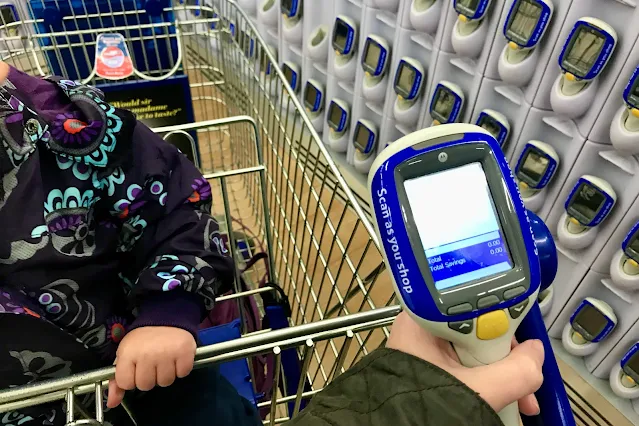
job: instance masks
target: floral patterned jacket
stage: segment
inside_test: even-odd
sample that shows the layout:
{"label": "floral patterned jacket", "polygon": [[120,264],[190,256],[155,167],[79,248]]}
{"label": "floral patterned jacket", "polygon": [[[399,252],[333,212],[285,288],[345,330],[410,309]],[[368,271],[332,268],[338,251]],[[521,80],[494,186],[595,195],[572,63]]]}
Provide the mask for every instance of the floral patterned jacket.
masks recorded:
{"label": "floral patterned jacket", "polygon": [[175,148],[162,140],[127,111],[116,109],[104,101],[103,94],[95,88],[59,79],[37,79],[11,68],[8,79],[0,88],[0,170],[3,174],[0,195],[0,313],[29,313],[39,316],[67,331],[107,360],[112,360],[118,344],[127,330],[142,326],[176,326],[195,333],[205,311],[212,307],[215,296],[229,290],[233,279],[233,263],[224,255],[218,225],[209,214],[211,206],[211,187],[192,163]]}

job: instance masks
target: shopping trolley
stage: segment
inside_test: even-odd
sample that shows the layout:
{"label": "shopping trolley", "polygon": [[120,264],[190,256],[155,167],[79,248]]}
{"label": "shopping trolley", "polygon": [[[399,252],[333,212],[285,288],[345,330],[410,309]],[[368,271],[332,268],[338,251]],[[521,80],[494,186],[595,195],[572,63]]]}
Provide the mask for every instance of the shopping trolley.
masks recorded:
{"label": "shopping trolley", "polygon": [[[280,424],[295,416],[310,398],[365,355],[386,342],[392,321],[400,311],[369,220],[343,179],[277,64],[276,54],[269,49],[249,17],[231,0],[218,0],[209,2],[180,0],[172,4],[165,0],[127,1],[92,0],[88,2],[33,0],[22,2],[14,19],[0,15],[4,37],[0,42],[0,58],[29,73],[43,75],[54,72],[95,85],[113,84],[96,76],[93,64],[97,35],[107,32],[120,32],[130,44],[135,72],[127,81],[159,81],[181,75],[188,75],[196,122],[153,129],[164,137],[178,133],[191,137],[193,157],[213,188],[213,212],[223,230],[221,246],[238,262],[234,292],[218,298],[220,303],[236,302],[241,321],[232,325],[238,333],[219,333],[210,340],[220,342],[197,349],[195,368],[240,361],[241,380],[261,374],[250,360],[258,356],[270,357],[271,395],[259,395],[255,388],[240,391],[265,412],[264,424]],[[0,413],[58,400],[67,401],[67,425],[103,424],[103,390],[115,371],[111,367],[0,392]],[[562,396],[552,395],[557,403],[541,405],[550,414],[545,424],[572,424],[560,417],[570,410]],[[241,301],[254,298],[261,315],[270,316],[267,329],[249,330],[246,325],[250,307]],[[77,406],[79,395],[95,395],[95,414]],[[264,262],[250,262],[258,255]],[[236,338],[219,340],[221,334]]]}

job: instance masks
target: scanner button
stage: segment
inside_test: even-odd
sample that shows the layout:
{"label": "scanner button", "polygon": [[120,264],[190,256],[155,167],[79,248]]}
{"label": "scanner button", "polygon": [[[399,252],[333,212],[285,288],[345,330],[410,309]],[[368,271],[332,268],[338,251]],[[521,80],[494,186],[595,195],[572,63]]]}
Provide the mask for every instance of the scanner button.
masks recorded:
{"label": "scanner button", "polygon": [[571,81],[575,81],[576,79],[575,75],[571,73],[565,73],[565,76],[567,80]]}
{"label": "scanner button", "polygon": [[527,298],[525,300],[516,305],[513,306],[509,308],[509,311],[512,318],[515,319],[519,318],[522,315],[526,308],[529,302]]}
{"label": "scanner button", "polygon": [[471,320],[452,322],[448,323],[448,327],[453,330],[463,334],[469,334],[472,332],[473,328],[473,321],[471,318]]}
{"label": "scanner button", "polygon": [[479,309],[489,307],[497,304],[501,301],[500,300],[496,295],[490,295],[492,296],[487,296],[482,298],[478,300],[477,305]]}
{"label": "scanner button", "polygon": [[519,48],[519,47],[516,43],[511,41],[511,42],[508,43],[508,45],[511,49],[515,50]]}
{"label": "scanner button", "polygon": [[630,111],[633,116],[639,118],[639,109],[635,108],[632,108]]}
{"label": "scanner button", "polygon": [[473,310],[473,306],[469,303],[465,303],[463,304],[457,305],[449,308],[447,311],[448,315],[455,315],[463,313],[471,312]]}
{"label": "scanner button", "polygon": [[504,294],[504,298],[505,300],[509,300],[517,297],[525,293],[526,292],[526,288],[522,286],[520,286],[505,291]]}
{"label": "scanner button", "polygon": [[492,340],[500,337],[507,333],[509,329],[509,320],[504,310],[499,310],[487,313],[477,318],[477,337],[481,340]]}

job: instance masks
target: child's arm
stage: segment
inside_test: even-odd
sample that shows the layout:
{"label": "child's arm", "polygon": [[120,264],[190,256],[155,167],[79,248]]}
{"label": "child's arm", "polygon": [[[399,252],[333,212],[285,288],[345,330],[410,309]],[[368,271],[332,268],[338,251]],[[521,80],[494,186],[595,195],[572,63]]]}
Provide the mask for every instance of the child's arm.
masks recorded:
{"label": "child's arm", "polygon": [[109,407],[120,403],[125,390],[134,389],[149,390],[157,385],[168,386],[178,377],[183,377],[189,373],[193,365],[196,333],[206,308],[212,308],[216,296],[229,290],[232,286],[234,265],[231,259],[223,254],[224,248],[217,224],[209,214],[211,202],[211,188],[194,165],[173,147],[163,141],[145,126],[138,123],[134,133],[132,154],[134,161],[124,168],[127,200],[116,202],[113,207],[126,222],[122,229],[118,248],[130,262],[124,275],[132,281],[132,294],[137,305],[138,317],[119,346],[116,361],[116,380],[111,383],[109,395]]}

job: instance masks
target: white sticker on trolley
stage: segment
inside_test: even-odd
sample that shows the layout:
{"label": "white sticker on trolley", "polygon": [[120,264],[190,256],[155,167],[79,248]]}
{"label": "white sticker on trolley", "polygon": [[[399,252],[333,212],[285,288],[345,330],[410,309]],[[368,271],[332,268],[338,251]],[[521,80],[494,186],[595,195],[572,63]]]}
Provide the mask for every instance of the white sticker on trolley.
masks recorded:
{"label": "white sticker on trolley", "polygon": [[134,71],[133,65],[125,39],[121,34],[115,33],[99,34],[96,43],[95,74],[100,77],[111,80],[118,80],[126,78],[132,75]]}

